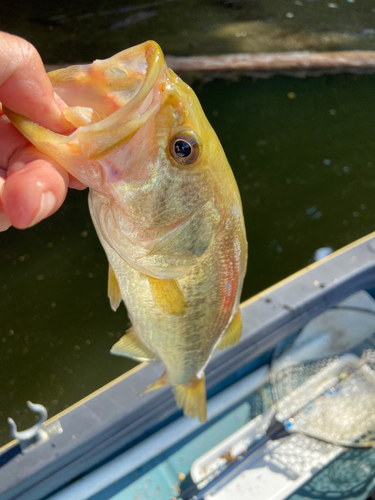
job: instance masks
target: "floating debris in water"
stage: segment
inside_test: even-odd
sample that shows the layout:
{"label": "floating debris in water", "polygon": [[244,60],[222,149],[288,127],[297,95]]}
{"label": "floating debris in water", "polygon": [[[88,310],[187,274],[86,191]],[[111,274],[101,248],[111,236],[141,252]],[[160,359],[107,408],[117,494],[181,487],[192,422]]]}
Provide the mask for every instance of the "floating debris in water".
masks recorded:
{"label": "floating debris in water", "polygon": [[157,11],[148,11],[144,12],[140,12],[133,14],[129,16],[125,19],[118,21],[114,23],[109,26],[109,29],[113,30],[136,24],[137,23],[145,20],[155,16],[157,15]]}
{"label": "floating debris in water", "polygon": [[365,29],[361,32],[361,36],[364,37],[370,37],[372,38],[375,33],[375,30],[373,29]]}
{"label": "floating debris in water", "polygon": [[324,159],[323,162],[323,164],[327,166],[331,165],[331,163],[332,163],[330,159]]}
{"label": "floating debris in water", "polygon": [[318,249],[317,249],[314,254],[314,261],[318,261],[326,257],[332,253],[333,251],[334,250],[330,247],[322,247]]}
{"label": "floating debris in water", "polygon": [[135,5],[125,6],[108,10],[103,11],[98,14],[102,16],[103,16],[116,14],[130,12],[130,11],[141,10],[146,8],[159,6],[168,3],[172,2],[181,1],[182,0],[162,0],[164,1],[159,1],[147,3],[139,5]]}
{"label": "floating debris in water", "polygon": [[287,18],[293,18],[294,17],[294,13],[290,12],[289,11],[286,15]]}
{"label": "floating debris in water", "polygon": [[319,211],[317,211],[317,207],[315,206],[313,206],[306,209],[305,208],[305,213],[308,215],[311,220],[315,220],[320,218],[323,216],[323,212]]}
{"label": "floating debris in water", "polygon": [[320,211],[316,212],[316,213],[312,215],[311,219],[314,220],[321,218],[323,216],[323,212]]}
{"label": "floating debris in water", "polygon": [[287,95],[288,98],[291,99],[295,99],[296,97],[296,93],[292,92],[288,92]]}
{"label": "floating debris in water", "polygon": [[316,206],[312,206],[312,207],[307,208],[305,211],[307,215],[311,215],[315,213],[316,209]]}

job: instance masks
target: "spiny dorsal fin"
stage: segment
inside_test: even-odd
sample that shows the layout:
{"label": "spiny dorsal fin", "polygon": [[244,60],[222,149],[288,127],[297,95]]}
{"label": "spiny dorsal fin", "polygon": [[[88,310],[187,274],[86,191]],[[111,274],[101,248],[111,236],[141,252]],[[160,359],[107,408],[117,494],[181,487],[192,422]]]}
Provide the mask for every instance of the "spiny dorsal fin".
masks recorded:
{"label": "spiny dorsal fin", "polygon": [[157,306],[167,314],[182,315],[186,313],[188,307],[184,297],[176,280],[174,279],[158,279],[150,276],[148,277],[153,298]]}
{"label": "spiny dorsal fin", "polygon": [[108,277],[108,289],[107,291],[111,307],[113,311],[116,311],[120,304],[122,299],[121,292],[119,287],[118,282],[112,267],[109,264]]}
{"label": "spiny dorsal fin", "polygon": [[172,387],[176,400],[178,406],[184,410],[184,414],[192,418],[198,417],[203,424],[207,418],[206,396],[205,379],[204,374],[201,379],[197,379],[190,385],[177,385]]}
{"label": "spiny dorsal fin", "polygon": [[220,350],[226,349],[235,345],[239,342],[242,334],[242,318],[241,313],[239,308],[236,314],[227,328],[220,341],[217,347]]}
{"label": "spiny dorsal fin", "polygon": [[135,333],[132,326],[125,335],[117,342],[113,346],[110,350],[111,354],[123,356],[128,357],[134,359],[138,361],[148,361],[157,359],[156,354],[150,349],[143,344]]}

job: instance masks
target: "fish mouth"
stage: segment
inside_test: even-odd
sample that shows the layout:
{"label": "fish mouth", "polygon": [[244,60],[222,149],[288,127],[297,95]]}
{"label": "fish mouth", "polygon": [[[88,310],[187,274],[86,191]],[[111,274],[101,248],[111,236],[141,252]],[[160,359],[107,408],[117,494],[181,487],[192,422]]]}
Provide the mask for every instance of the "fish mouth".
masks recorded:
{"label": "fish mouth", "polygon": [[[136,133],[160,108],[166,96],[166,82],[170,75],[160,46],[155,41],[149,41],[137,46],[127,49],[108,59],[95,61],[89,65],[78,65],[51,72],[49,76],[56,93],[67,106],[63,112],[76,129],[72,132],[64,135],[47,130],[24,117],[4,108],[4,112],[15,126],[39,149],[53,156],[50,146],[46,152],[44,144],[52,145],[52,149],[63,148],[67,155],[80,155],[89,160],[99,159],[118,149],[129,141]],[[79,172],[70,172],[78,178]]]}
{"label": "fish mouth", "polygon": [[[105,63],[106,67],[103,74],[107,74],[110,81],[112,102],[116,106],[120,106],[117,110],[101,121],[87,126],[78,128],[77,134],[82,154],[89,159],[98,159],[118,149],[132,138],[135,134],[159,109],[164,97],[165,82],[168,77],[168,71],[162,50],[156,42],[150,41],[127,50],[105,61],[95,61],[92,66],[96,64]],[[113,73],[124,72],[124,77],[120,74],[116,83]],[[129,89],[129,82],[135,79],[134,89]],[[108,63],[115,65],[108,68]]]}

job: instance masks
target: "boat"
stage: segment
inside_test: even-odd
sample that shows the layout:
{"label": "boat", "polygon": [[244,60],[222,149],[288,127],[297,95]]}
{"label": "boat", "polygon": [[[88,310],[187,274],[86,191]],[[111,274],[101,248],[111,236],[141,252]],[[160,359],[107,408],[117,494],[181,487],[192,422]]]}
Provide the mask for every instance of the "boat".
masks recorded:
{"label": "boat", "polygon": [[40,414],[39,422],[31,429],[17,433],[16,423],[10,421],[14,440],[0,449],[0,500],[81,500],[85,499],[142,500],[215,500],[242,499],[273,500],[313,498],[366,500],[375,488],[375,232],[331,254],[241,304],[244,327],[241,341],[230,349],[215,352],[206,370],[208,417],[204,425],[181,414],[169,386],[140,396],[142,391],[159,377],[163,370],[160,362],[143,363],[48,421],[42,405],[29,403],[29,407]]}

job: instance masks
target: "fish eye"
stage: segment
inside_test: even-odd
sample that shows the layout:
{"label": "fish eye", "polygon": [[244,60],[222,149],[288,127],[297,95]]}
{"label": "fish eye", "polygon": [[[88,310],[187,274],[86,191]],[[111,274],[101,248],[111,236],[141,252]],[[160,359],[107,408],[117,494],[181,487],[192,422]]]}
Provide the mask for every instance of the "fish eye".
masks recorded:
{"label": "fish eye", "polygon": [[194,134],[186,133],[178,133],[172,140],[170,144],[170,152],[172,156],[178,163],[186,165],[195,162],[199,156],[200,152],[200,145],[197,138],[192,135]]}

